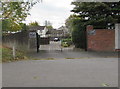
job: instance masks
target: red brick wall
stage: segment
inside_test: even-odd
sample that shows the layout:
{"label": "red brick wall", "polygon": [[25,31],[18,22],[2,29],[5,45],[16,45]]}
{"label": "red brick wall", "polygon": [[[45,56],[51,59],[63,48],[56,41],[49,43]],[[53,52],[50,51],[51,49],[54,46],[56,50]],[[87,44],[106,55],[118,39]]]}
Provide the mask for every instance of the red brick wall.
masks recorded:
{"label": "red brick wall", "polygon": [[[87,48],[88,50],[101,51],[114,51],[115,49],[115,30],[105,29],[93,29],[93,26],[89,26],[91,25],[87,26]],[[91,30],[95,30],[95,33],[91,35],[90,36],[89,31],[93,31]]]}

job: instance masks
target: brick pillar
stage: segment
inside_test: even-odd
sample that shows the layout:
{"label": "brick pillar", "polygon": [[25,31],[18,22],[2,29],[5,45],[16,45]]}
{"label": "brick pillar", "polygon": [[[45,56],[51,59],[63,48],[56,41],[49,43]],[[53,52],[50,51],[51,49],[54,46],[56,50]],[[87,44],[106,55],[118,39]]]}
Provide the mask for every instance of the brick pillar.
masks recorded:
{"label": "brick pillar", "polygon": [[88,34],[90,30],[93,30],[93,26],[92,25],[88,25],[86,28],[86,37],[87,41],[86,39],[87,43],[86,41],[87,45],[87,51],[91,48],[90,43],[90,39]]}
{"label": "brick pillar", "polygon": [[92,25],[88,25],[87,27],[87,31],[92,30],[93,30],[93,26]]}

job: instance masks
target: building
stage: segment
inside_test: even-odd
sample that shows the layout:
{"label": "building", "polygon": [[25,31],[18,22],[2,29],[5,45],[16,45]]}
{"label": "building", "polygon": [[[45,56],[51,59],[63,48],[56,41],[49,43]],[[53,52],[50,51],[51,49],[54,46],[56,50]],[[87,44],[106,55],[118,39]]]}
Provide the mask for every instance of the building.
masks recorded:
{"label": "building", "polygon": [[48,32],[48,28],[47,30],[46,26],[33,26],[28,29],[31,31],[35,31],[39,34],[37,35],[40,35],[40,37],[47,37],[46,33]]}
{"label": "building", "polygon": [[64,34],[65,37],[67,35],[70,34],[68,28],[65,27],[67,26],[62,26],[58,28],[58,30],[62,30]]}
{"label": "building", "polygon": [[49,29],[49,31],[47,33],[48,36],[53,38],[58,37],[59,38],[64,36],[64,34],[63,30],[51,29]]}

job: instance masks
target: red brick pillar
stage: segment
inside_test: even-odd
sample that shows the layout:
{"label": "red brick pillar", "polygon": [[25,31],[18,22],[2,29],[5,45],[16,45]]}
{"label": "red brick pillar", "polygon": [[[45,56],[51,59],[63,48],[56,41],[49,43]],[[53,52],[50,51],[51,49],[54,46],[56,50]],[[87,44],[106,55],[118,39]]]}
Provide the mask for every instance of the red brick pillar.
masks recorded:
{"label": "red brick pillar", "polygon": [[88,25],[87,27],[87,31],[92,30],[93,30],[93,26],[92,25]]}
{"label": "red brick pillar", "polygon": [[88,25],[86,28],[86,34],[87,38],[86,36],[87,40],[87,52],[90,48],[91,49],[90,41],[89,32],[91,30],[93,30],[93,26],[92,25]]}

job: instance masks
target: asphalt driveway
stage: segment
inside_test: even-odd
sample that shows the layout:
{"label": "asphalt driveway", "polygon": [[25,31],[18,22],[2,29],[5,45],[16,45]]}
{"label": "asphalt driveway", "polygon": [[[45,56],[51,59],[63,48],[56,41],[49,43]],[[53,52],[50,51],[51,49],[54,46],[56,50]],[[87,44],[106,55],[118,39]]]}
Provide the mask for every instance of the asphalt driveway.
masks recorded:
{"label": "asphalt driveway", "polygon": [[77,59],[89,57],[90,58],[112,58],[110,57],[115,58],[116,56],[116,58],[118,57],[118,53],[112,52],[98,52],[86,51],[82,51],[84,50],[74,48],[74,46],[71,46],[66,48],[62,48],[62,52],[61,50],[60,41],[57,42],[51,41],[49,45],[42,45],[41,44],[39,53],[36,53],[36,49],[31,51],[30,52],[28,55],[30,58],[36,58],[38,59],[43,58],[41,59],[46,58],[55,58],[59,59],[70,58]]}

